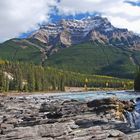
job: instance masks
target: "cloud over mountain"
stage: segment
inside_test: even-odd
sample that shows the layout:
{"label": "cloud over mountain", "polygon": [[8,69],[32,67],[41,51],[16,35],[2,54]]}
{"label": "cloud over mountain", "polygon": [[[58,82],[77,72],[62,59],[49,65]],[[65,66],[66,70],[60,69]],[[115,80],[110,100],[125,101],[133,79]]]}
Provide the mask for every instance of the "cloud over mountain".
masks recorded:
{"label": "cloud over mountain", "polygon": [[119,0],[113,1],[115,0],[82,0],[82,3],[81,0],[76,0],[73,2],[70,0],[61,0],[61,1],[58,6],[61,14],[74,14],[87,12],[94,13],[92,12],[97,12],[106,17],[111,21],[114,26],[126,28],[135,32],[140,33],[140,6],[139,8],[140,1],[136,0],[131,1]]}
{"label": "cloud over mountain", "polygon": [[0,41],[2,41],[10,38],[19,36],[20,34],[29,30],[37,28],[37,24],[48,20],[49,18],[49,13],[51,9],[51,7],[49,6],[55,5],[55,1],[53,0],[47,1],[49,0],[25,0],[21,1],[17,0],[0,0]]}
{"label": "cloud over mountain", "polygon": [[100,14],[105,17],[106,17],[111,21],[114,26],[126,28],[133,31],[137,33],[140,33],[140,1],[138,0],[132,0],[134,1],[128,0],[115,0],[117,1],[111,0],[59,0],[26,0],[22,1],[16,0],[1,0],[0,3],[0,41],[3,41],[7,39],[19,36],[21,33],[25,32],[38,28],[38,24],[49,21],[51,16],[51,13],[54,12],[52,7],[55,7],[60,15],[75,15],[81,13],[87,13],[94,14],[95,12]]}

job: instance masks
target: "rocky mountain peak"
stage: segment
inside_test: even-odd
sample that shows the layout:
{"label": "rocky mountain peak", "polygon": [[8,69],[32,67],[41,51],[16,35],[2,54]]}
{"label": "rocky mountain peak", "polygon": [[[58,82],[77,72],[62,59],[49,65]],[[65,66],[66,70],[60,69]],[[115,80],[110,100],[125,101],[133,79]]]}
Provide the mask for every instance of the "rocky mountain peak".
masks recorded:
{"label": "rocky mountain peak", "polygon": [[30,38],[34,38],[39,40],[40,41],[49,45],[54,45],[60,43],[64,46],[70,46],[74,44],[78,44],[83,42],[94,41],[96,40],[97,41],[101,43],[114,45],[115,46],[127,46],[137,49],[140,44],[140,37],[135,34],[132,32],[130,32],[126,29],[122,29],[116,28],[111,24],[107,18],[103,18],[99,16],[95,16],[97,17],[93,17],[85,18],[81,20],[66,20],[64,19],[57,23],[51,23],[44,25],[41,26],[40,29],[31,35]]}

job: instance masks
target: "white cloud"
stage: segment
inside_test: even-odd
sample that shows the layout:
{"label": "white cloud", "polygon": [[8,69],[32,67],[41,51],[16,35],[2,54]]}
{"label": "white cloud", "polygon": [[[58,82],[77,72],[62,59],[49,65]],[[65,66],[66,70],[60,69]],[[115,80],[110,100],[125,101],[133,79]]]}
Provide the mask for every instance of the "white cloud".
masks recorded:
{"label": "white cloud", "polygon": [[56,4],[55,0],[0,0],[0,41],[3,41],[11,38],[16,37],[22,33],[28,31],[28,30],[37,28],[37,24],[48,20],[49,18],[50,6],[54,5]]}
{"label": "white cloud", "polygon": [[[74,14],[87,12],[91,13],[96,12],[98,12],[102,14],[102,16],[106,17],[111,21],[114,26],[123,28],[127,28],[137,33],[140,33],[140,7],[138,6],[134,6],[130,4],[125,2],[125,0],[81,0],[74,0],[74,2],[71,1],[73,0],[61,0],[61,4],[60,2],[58,6],[61,14]],[[137,2],[139,0],[133,0],[133,2]]]}
{"label": "white cloud", "polygon": [[[0,41],[3,41],[14,37],[18,37],[21,33],[37,28],[38,23],[49,20],[49,14],[51,10],[51,6],[57,6],[58,9],[60,14],[65,14],[65,15],[89,12],[90,13],[98,12],[102,14],[102,16],[106,17],[111,21],[114,26],[119,27],[127,28],[137,33],[140,33],[140,7],[136,6],[132,6],[132,5],[125,2],[124,1],[126,0],[62,0],[58,3],[54,0],[4,0],[0,0]],[[133,2],[138,2],[138,0],[133,0]]]}

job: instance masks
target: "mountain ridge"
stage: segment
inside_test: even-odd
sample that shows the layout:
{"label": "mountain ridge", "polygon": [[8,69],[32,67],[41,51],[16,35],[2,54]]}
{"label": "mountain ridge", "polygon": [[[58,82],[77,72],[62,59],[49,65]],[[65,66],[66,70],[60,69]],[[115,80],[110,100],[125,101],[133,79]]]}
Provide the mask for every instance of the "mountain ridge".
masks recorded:
{"label": "mountain ridge", "polygon": [[40,64],[46,66],[53,66],[60,69],[90,74],[101,74],[120,77],[133,78],[136,67],[140,65],[140,37],[134,33],[129,31],[126,29],[120,29],[113,26],[106,18],[98,17],[91,18],[80,20],[62,20],[61,22],[53,24],[51,23],[41,26],[40,29],[35,32],[27,38],[23,39],[14,38],[5,42],[0,44],[0,58],[12,61],[25,61],[32,62],[36,64]]}
{"label": "mountain ridge", "polygon": [[108,20],[107,18],[103,18],[98,16],[94,17],[81,20],[62,20],[62,21],[58,23],[48,24],[41,26],[39,30],[31,35],[30,38],[34,38],[40,40],[40,41],[49,45],[54,45],[54,42],[61,42],[62,46],[69,47],[69,46],[78,44],[84,42],[93,41],[97,41],[104,44],[110,44],[116,46],[127,46],[131,48],[140,50],[140,37],[134,33],[129,31],[126,29],[122,29],[114,27]]}

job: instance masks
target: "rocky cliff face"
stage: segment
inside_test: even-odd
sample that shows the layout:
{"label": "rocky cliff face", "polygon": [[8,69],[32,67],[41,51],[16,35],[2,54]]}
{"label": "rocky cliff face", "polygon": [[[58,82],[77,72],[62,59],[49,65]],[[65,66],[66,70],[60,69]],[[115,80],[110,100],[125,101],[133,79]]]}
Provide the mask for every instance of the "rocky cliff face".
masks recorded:
{"label": "rocky cliff face", "polygon": [[116,28],[109,22],[107,18],[97,17],[91,17],[93,18],[89,18],[81,20],[62,20],[61,22],[54,24],[49,24],[41,26],[40,29],[31,35],[30,38],[34,38],[39,40],[40,41],[49,45],[53,45],[54,46],[57,44],[62,44],[60,45],[67,47],[76,44],[83,43],[81,42],[96,41],[105,44],[109,44],[115,46],[120,46],[118,47],[124,46],[131,47],[129,48],[136,49],[140,49],[140,37],[135,34],[134,33],[129,31],[126,29],[122,29]]}

